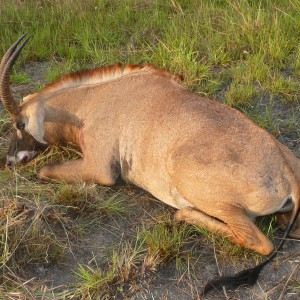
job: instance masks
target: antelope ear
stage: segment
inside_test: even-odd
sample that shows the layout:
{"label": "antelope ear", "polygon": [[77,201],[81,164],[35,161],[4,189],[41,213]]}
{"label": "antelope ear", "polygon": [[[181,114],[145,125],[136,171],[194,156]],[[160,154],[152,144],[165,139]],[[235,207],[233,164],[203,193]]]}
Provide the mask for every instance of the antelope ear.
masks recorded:
{"label": "antelope ear", "polygon": [[35,106],[31,105],[30,109],[31,110],[27,112],[28,121],[26,126],[25,124],[25,130],[29,133],[39,142],[44,144],[48,143],[43,139],[44,135],[44,124],[45,110],[43,106],[39,105],[35,105]]}

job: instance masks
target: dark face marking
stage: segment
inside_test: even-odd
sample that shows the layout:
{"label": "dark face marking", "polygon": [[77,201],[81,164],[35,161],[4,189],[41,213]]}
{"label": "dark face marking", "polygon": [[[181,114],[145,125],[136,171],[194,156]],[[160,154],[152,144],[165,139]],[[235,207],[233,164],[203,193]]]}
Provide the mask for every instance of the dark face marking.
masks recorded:
{"label": "dark face marking", "polygon": [[40,143],[37,141],[29,134],[24,130],[21,130],[22,138],[18,136],[16,130],[14,133],[11,141],[10,144],[7,155],[7,163],[8,165],[12,165],[20,163],[27,163],[33,159],[39,152],[44,151],[47,147],[47,145]]}

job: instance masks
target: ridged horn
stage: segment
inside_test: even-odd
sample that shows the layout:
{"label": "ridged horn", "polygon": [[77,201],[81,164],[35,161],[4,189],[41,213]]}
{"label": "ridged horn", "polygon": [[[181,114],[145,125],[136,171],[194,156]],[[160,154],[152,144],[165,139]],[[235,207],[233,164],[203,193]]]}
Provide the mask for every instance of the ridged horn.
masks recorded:
{"label": "ridged horn", "polygon": [[0,97],[2,101],[4,106],[10,115],[12,117],[18,115],[20,108],[13,96],[10,89],[10,75],[14,64],[23,48],[28,41],[30,37],[29,37],[22,43],[18,49],[17,48],[19,44],[27,34],[24,34],[8,49],[2,59],[0,66]]}

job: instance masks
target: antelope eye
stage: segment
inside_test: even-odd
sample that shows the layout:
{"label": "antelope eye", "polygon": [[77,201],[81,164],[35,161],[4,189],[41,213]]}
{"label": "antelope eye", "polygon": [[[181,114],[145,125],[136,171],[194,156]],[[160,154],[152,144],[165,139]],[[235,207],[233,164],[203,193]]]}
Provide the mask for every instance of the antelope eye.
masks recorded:
{"label": "antelope eye", "polygon": [[17,129],[22,130],[26,129],[25,128],[25,123],[17,123],[16,125]]}

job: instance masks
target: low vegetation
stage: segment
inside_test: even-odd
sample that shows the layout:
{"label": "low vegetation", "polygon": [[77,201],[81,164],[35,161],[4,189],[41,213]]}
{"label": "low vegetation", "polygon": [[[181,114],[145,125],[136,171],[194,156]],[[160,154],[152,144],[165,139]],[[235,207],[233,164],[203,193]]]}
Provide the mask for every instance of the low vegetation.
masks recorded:
{"label": "low vegetation", "polygon": [[[300,6],[298,0],[241,0],[190,1],[180,0],[71,1],[41,0],[10,1],[2,0],[0,6],[0,57],[17,37],[26,32],[33,34],[11,78],[15,93],[19,98],[40,89],[45,83],[53,81],[60,75],[81,69],[99,67],[120,62],[136,64],[150,63],[184,76],[184,84],[196,93],[214,98],[240,110],[261,126],[267,129],[299,155],[300,135],[299,109],[300,73]],[[198,291],[205,282],[199,280],[199,269],[204,270],[208,261],[214,265],[230,263],[236,266],[251,264],[260,261],[261,257],[231,244],[228,240],[187,224],[175,223],[172,218],[173,210],[137,188],[121,183],[110,189],[91,184],[71,185],[55,182],[44,184],[37,179],[37,172],[44,163],[73,159],[82,155],[73,145],[53,146],[30,164],[9,170],[5,167],[6,153],[12,131],[10,121],[6,113],[0,110],[0,296],[4,299],[110,299],[114,297],[129,299],[135,295],[144,295],[161,270],[172,267],[179,284],[183,282],[189,287],[188,295],[195,298],[199,297]],[[53,287],[51,283],[51,273],[56,268],[62,268],[69,278]],[[273,239],[277,228],[273,219],[264,218],[260,227]],[[299,280],[290,280],[284,289],[299,290]]]}

